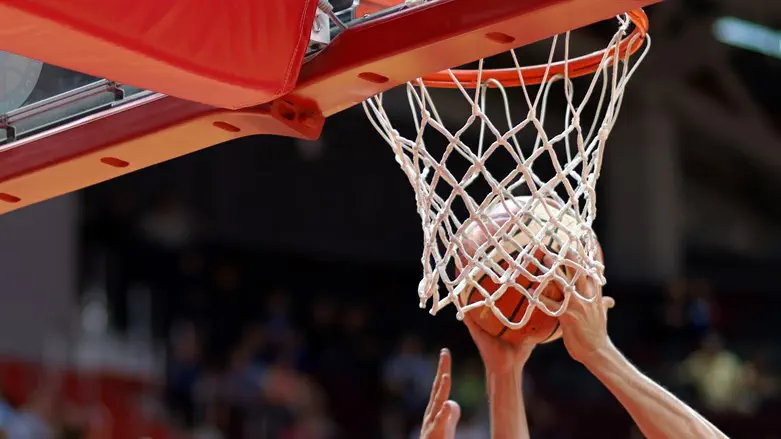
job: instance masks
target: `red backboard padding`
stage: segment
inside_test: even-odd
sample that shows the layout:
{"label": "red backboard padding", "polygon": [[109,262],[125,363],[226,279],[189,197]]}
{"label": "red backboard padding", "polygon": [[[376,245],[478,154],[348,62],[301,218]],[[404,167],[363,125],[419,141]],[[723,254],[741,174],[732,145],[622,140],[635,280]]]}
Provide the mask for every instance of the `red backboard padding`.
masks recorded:
{"label": "red backboard padding", "polygon": [[317,4],[315,0],[0,0],[0,38],[2,49],[52,64],[194,101],[219,105],[226,108],[241,108],[267,102],[291,91],[296,82],[308,41]]}

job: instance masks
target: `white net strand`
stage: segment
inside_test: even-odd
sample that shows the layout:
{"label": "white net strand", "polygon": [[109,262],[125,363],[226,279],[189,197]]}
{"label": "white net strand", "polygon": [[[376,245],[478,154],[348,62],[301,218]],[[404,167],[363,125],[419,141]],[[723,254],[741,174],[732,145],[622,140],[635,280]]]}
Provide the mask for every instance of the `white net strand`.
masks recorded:
{"label": "white net strand", "polygon": [[[423,276],[418,289],[421,308],[432,299],[431,314],[452,302],[459,318],[472,309],[485,306],[510,329],[523,328],[536,308],[551,316],[560,316],[573,296],[578,300],[592,301],[575,291],[574,285],[579,276],[589,276],[604,285],[604,265],[597,259],[598,245],[592,226],[597,212],[595,187],[601,169],[605,144],[620,110],[626,85],[650,49],[650,37],[634,63],[630,53],[618,50],[619,44],[628,34],[631,21],[628,16],[618,16],[619,26],[581,98],[576,97],[574,80],[570,76],[570,33],[564,34],[564,74],[549,75],[560,37],[553,37],[547,65],[541,84],[534,94],[524,82],[523,70],[513,49],[510,53],[520,81],[523,99],[511,101],[504,86],[494,78],[483,80],[484,60],[478,62],[477,87],[469,91],[449,69],[450,78],[469,107],[470,114],[456,131],[448,130],[424,81],[419,78],[406,84],[406,90],[416,135],[406,138],[396,129],[384,107],[382,93],[363,103],[368,119],[392,149],[396,160],[412,185],[423,232],[424,247],[422,256]],[[530,303],[520,321],[512,322],[494,305],[503,295],[521,293]],[[562,84],[562,94],[565,101],[563,127],[550,137],[549,99],[555,84]],[[548,309],[538,298],[551,281],[564,286],[564,304],[557,310]],[[501,130],[488,116],[489,93],[501,98],[507,130]],[[598,97],[593,110],[593,120],[585,133],[581,126],[581,118],[595,93]],[[490,170],[497,157],[504,162],[511,160],[513,168],[496,177]],[[526,102],[526,118],[514,124],[511,110],[518,107],[518,102]],[[480,294],[481,299],[468,304],[462,303],[458,296],[467,291]],[[499,224],[489,214],[501,205],[509,220]],[[535,164],[545,161],[554,174],[546,177],[535,171]],[[480,282],[486,276],[499,287],[489,292]],[[540,251],[554,261],[551,267],[544,266],[536,254]],[[472,240],[477,227],[486,240],[479,245]],[[516,282],[519,277],[528,279],[537,288],[528,288]],[[535,141],[524,140],[521,136],[532,129]],[[529,241],[524,246],[514,239],[521,234]],[[488,189],[481,192],[472,187],[478,181]],[[468,142],[473,130],[477,123],[476,142]],[[566,278],[562,269],[568,267],[574,278]],[[463,162],[467,164],[466,170],[456,171]],[[441,298],[440,285],[448,292]],[[629,45],[636,46],[639,35]]]}

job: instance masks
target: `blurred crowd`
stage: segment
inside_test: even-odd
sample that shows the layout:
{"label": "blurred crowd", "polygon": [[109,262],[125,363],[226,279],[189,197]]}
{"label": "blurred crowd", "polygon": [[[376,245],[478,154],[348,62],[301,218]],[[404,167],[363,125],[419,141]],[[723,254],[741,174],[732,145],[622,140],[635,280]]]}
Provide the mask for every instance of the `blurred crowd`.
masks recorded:
{"label": "blurred crowd", "polygon": [[[357,263],[316,261],[295,255],[227,248],[199,241],[195,215],[173,197],[163,197],[155,209],[145,212],[115,212],[108,216],[111,230],[122,224],[126,231],[109,252],[118,263],[108,272],[114,298],[122,298],[130,285],[140,282],[154,290],[157,334],[170,345],[165,396],[172,418],[201,438],[338,439],[377,437],[392,439],[412,439],[428,398],[438,349],[449,345],[456,356],[453,396],[464,409],[458,439],[488,438],[487,410],[481,362],[464,329],[449,313],[432,319],[415,304],[416,267],[365,267]],[[772,312],[766,322],[750,302],[754,296],[717,291],[704,279],[684,279],[663,288],[608,287],[620,304],[610,321],[614,340],[639,366],[709,416],[724,417],[725,428],[779,408],[778,354],[771,336]],[[613,433],[607,427],[603,437],[632,437],[631,422],[594,378],[589,377],[554,344],[536,349],[524,383],[534,439],[562,439],[589,437],[588,426],[615,425]],[[128,311],[115,299],[115,315]],[[105,246],[110,236],[96,237],[95,242]],[[757,426],[756,433],[736,437],[758,437],[764,430]],[[117,317],[120,328],[126,319]],[[777,424],[768,431],[781,431]]]}
{"label": "blurred crowd", "polygon": [[19,405],[13,404],[4,397],[0,397],[0,439],[81,439],[86,437],[88,420],[86,412],[77,406],[68,404],[58,394],[56,386],[48,385],[42,385],[39,389],[27,398],[24,404]]}
{"label": "blurred crowd", "polygon": [[[417,266],[367,266],[357,262],[313,260],[303,255],[228,247],[201,239],[197,217],[173,196],[163,195],[153,209],[143,210],[128,203],[108,203],[88,211],[85,224],[85,283],[104,282],[113,326],[118,334],[133,331],[133,293],[150,290],[152,338],[166,346],[167,360],[159,398],[165,405],[167,424],[195,439],[415,439],[428,398],[439,348],[450,347],[454,355],[453,398],[460,403],[463,413],[457,439],[489,439],[489,429],[482,363],[465,330],[449,311],[433,318],[416,306]],[[717,291],[704,279],[683,279],[665,287],[608,285],[608,294],[617,298],[618,309],[611,311],[610,330],[616,344],[643,370],[701,411],[734,438],[771,439],[781,430],[776,414],[780,408],[779,349],[772,337],[779,325],[773,315],[781,306],[780,300],[749,292]],[[570,439],[642,437],[632,427],[631,421],[602,386],[555,343],[537,348],[525,372],[526,403],[533,439]],[[31,399],[27,405],[14,408],[0,403],[0,429],[7,439],[86,437],[55,425],[45,403]],[[49,437],[35,431],[48,427]]]}

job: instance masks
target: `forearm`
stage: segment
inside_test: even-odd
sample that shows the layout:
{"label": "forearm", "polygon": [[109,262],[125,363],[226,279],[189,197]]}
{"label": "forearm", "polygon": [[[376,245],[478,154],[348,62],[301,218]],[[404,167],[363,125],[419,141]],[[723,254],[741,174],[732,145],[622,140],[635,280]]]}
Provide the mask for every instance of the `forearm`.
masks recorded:
{"label": "forearm", "polygon": [[523,397],[522,378],[522,367],[515,367],[511,371],[498,373],[487,372],[487,382],[492,434],[492,439],[529,439],[529,433]]}
{"label": "forearm", "polygon": [[586,363],[586,367],[607,387],[629,413],[642,433],[649,439],[719,439],[727,437],[708,421],[672,394],[637,370],[617,349],[611,346],[596,354]]}

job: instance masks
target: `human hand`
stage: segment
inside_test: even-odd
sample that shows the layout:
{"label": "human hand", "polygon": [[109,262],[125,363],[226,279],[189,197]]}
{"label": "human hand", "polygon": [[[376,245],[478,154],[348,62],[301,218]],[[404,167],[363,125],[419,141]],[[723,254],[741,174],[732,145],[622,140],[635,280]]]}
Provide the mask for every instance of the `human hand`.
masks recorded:
{"label": "human hand", "polygon": [[[569,300],[567,310],[559,318],[563,342],[570,356],[577,361],[585,364],[593,354],[612,345],[607,332],[607,310],[615,306],[615,300],[610,297],[602,297],[602,288],[592,277],[582,273],[568,273],[572,270],[565,266],[566,278],[570,280],[575,279],[575,288],[580,295],[593,300],[587,302],[573,297]],[[540,299],[550,310],[557,310],[562,304],[541,294]],[[547,255],[543,262],[549,267],[553,265],[553,260]],[[552,282],[553,287],[563,290],[563,286],[556,282]],[[566,257],[572,259],[572,253]]]}
{"label": "human hand", "polygon": [[452,375],[451,371],[452,359],[449,350],[443,349],[440,354],[438,367],[429,402],[425,412],[421,429],[420,439],[453,439],[455,436],[455,430],[461,414],[459,405],[455,402],[449,399],[452,381],[451,380]]}
{"label": "human hand", "polygon": [[511,372],[515,369],[520,370],[528,360],[535,345],[529,344],[512,344],[493,336],[486,332],[467,314],[464,319],[464,321],[479,351],[487,373],[497,373],[502,374]]}
{"label": "human hand", "polygon": [[529,439],[529,431],[523,395],[523,367],[528,360],[535,345],[509,343],[486,332],[467,314],[464,321],[481,355],[486,371],[486,381],[493,438],[506,438]]}

